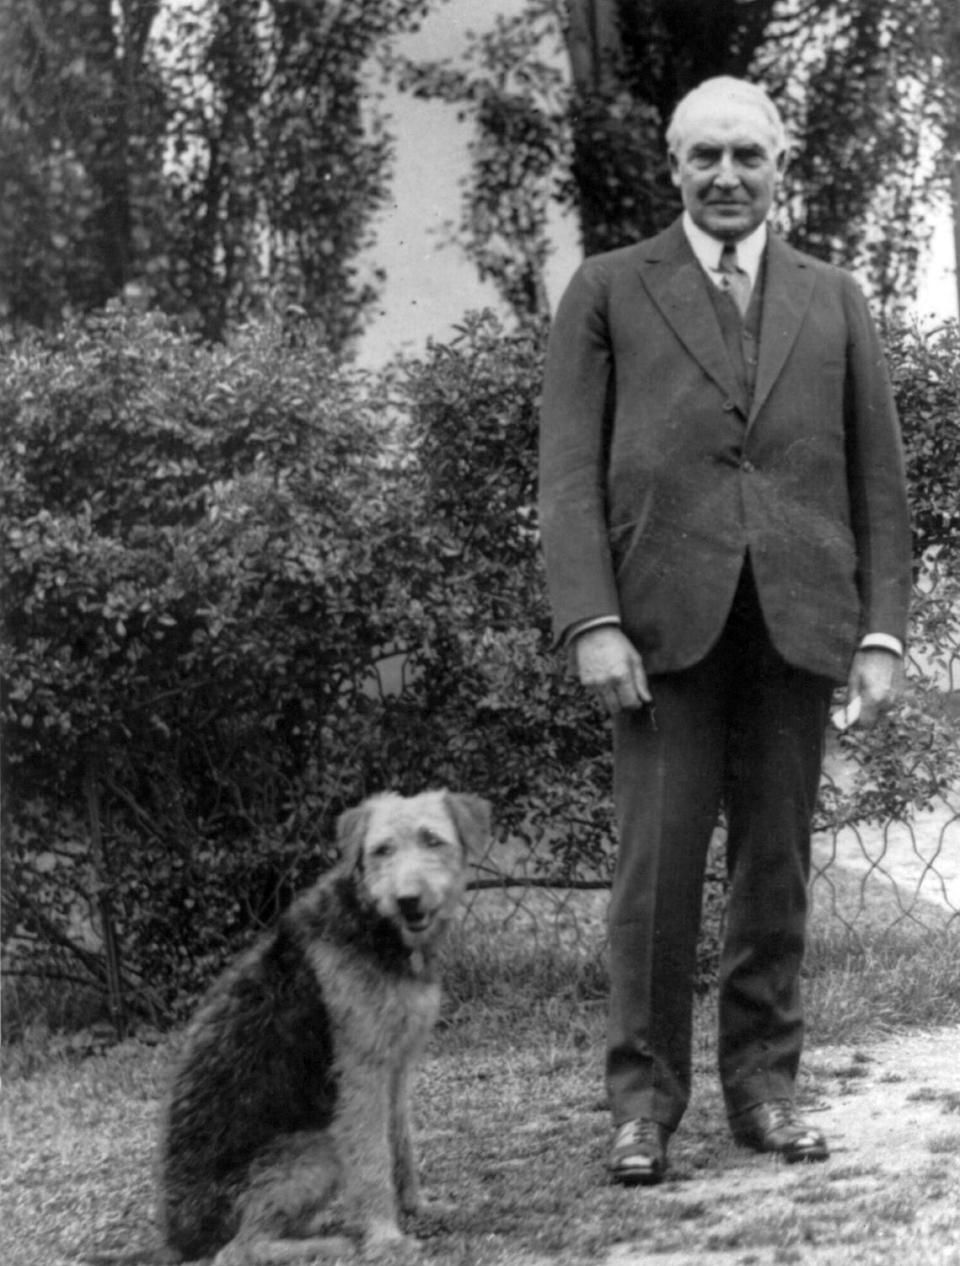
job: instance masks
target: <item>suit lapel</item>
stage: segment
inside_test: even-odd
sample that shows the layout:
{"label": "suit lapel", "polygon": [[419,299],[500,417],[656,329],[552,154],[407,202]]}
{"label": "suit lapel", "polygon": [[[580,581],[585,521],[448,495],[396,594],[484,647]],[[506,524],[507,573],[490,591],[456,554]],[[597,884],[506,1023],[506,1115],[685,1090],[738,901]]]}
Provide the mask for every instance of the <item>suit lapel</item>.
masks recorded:
{"label": "suit lapel", "polygon": [[[710,284],[695,257],[679,220],[649,242],[638,264],[642,281],[667,323],[694,358],[727,395],[747,413],[706,286]],[[751,422],[759,413],[784,365],[799,332],[814,289],[815,277],[802,258],[771,231],[768,238],[765,285],[757,374],[749,416]]]}
{"label": "suit lapel", "polygon": [[765,402],[795,342],[810,302],[815,283],[814,273],[797,254],[770,231],[767,247],[766,270],[757,373],[749,421],[754,420]]}
{"label": "suit lapel", "polygon": [[746,415],[746,410],[726,348],[713,304],[706,289],[709,283],[690,247],[679,219],[660,235],[650,241],[639,264],[641,278],[651,297],[670,327],[689,352],[731,400],[735,401]]}

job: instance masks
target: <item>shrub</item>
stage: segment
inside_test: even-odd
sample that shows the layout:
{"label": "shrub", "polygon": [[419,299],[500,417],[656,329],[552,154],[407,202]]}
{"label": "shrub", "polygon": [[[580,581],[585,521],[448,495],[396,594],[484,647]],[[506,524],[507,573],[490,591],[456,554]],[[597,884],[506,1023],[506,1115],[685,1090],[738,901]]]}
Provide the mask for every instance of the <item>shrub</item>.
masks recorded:
{"label": "shrub", "polygon": [[953,321],[927,334],[909,326],[892,330],[886,336],[886,353],[902,425],[913,527],[914,588],[911,615],[907,692],[897,710],[871,731],[850,730],[843,738],[843,747],[854,762],[855,778],[848,794],[827,798],[825,821],[834,823],[909,819],[915,809],[927,807],[960,786],[960,757],[954,701],[960,697],[960,325]]}
{"label": "shrub", "polygon": [[15,911],[6,928],[71,960],[73,972],[98,971],[108,925],[115,927],[125,991],[163,1015],[180,987],[194,988],[237,940],[272,915],[289,890],[328,861],[330,817],[375,779],[378,701],[371,687],[373,667],[407,620],[389,566],[393,545],[411,523],[404,483],[382,459],[391,431],[380,400],[363,377],[337,370],[317,345],[292,345],[271,328],[240,330],[225,346],[211,349],[179,336],[162,320],[117,313],[68,327],[54,345],[35,338],[10,348],[0,384],[7,620],[3,652],[8,870]]}
{"label": "shrub", "polygon": [[432,345],[425,359],[404,365],[411,444],[424,475],[423,530],[432,534],[434,554],[430,570],[419,569],[416,583],[429,582],[417,595],[432,614],[432,637],[413,652],[412,661],[424,688],[422,716],[449,756],[452,773],[496,797],[501,828],[531,845],[546,843],[538,862],[552,874],[607,874],[610,822],[605,793],[609,771],[607,721],[598,710],[593,712],[552,647],[536,522],[536,449],[542,357],[541,341],[534,331],[507,334],[488,316],[468,319],[450,345]]}
{"label": "shrub", "polygon": [[903,429],[913,521],[915,560],[927,558],[933,550],[955,563],[960,555],[960,324],[950,322],[926,334],[913,327],[898,327],[887,333],[885,349]]}
{"label": "shrub", "polygon": [[[374,375],[335,365],[306,331],[294,339],[269,325],[240,329],[221,347],[204,347],[158,318],[117,310],[67,327],[52,343],[36,336],[9,346],[0,375],[0,487],[5,567],[4,697],[5,929],[9,967],[107,988],[114,1011],[175,1015],[216,968],[332,857],[332,821],[345,805],[374,790],[448,784],[484,793],[495,801],[500,837],[512,842],[494,876],[603,885],[613,864],[608,721],[588,703],[551,646],[533,503],[542,346],[536,332],[507,333],[489,316],[468,317],[454,339]],[[934,707],[956,658],[960,456],[957,331],[953,326],[932,337],[896,331],[889,343],[915,509],[917,574],[915,687],[885,731],[845,739],[862,772],[854,794],[822,803],[821,823],[907,813],[958,776],[949,718]],[[721,854],[713,849],[702,957],[705,976],[714,964],[723,885]]]}

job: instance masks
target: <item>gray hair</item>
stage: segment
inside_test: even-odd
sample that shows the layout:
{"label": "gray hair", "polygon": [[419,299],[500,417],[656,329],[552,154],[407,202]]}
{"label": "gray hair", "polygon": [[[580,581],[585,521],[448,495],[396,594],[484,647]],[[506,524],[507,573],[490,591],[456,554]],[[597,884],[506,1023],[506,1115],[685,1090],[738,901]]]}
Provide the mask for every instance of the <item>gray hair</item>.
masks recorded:
{"label": "gray hair", "polygon": [[694,106],[716,98],[748,104],[758,109],[764,116],[770,125],[774,135],[776,151],[778,155],[786,151],[790,142],[778,108],[763,88],[752,82],[730,76],[716,76],[703,81],[684,96],[674,109],[666,134],[668,150],[672,154],[676,154],[681,144],[687,125],[688,116]]}

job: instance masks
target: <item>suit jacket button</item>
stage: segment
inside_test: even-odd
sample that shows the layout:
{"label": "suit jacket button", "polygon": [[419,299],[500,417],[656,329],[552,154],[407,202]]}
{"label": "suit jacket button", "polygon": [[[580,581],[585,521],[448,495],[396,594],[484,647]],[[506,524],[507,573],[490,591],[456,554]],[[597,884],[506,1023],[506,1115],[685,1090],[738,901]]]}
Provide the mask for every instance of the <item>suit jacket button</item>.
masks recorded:
{"label": "suit jacket button", "polygon": [[722,406],[723,410],[727,412],[734,411],[737,407],[735,402],[730,400],[726,400]]}
{"label": "suit jacket button", "polygon": [[742,470],[747,473],[753,472],[755,468],[753,464],[748,460],[744,460],[741,465]]}

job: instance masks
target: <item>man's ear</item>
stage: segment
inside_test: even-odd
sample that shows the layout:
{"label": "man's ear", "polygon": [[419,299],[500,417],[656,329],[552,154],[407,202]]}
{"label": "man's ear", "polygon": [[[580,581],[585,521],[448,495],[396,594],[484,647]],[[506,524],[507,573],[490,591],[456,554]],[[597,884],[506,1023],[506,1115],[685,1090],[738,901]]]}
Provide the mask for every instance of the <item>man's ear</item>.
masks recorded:
{"label": "man's ear", "polygon": [[338,867],[345,873],[360,867],[362,863],[362,848],[369,818],[368,804],[364,803],[358,806],[345,810],[337,819],[336,836],[339,853]]}
{"label": "man's ear", "polygon": [[462,793],[454,793],[447,791],[445,795],[446,802],[466,852],[475,855],[479,854],[490,833],[491,815],[491,807],[488,801],[478,796]]}
{"label": "man's ear", "polygon": [[668,152],[668,158],[671,180],[675,187],[679,187],[681,183],[679,168],[679,162],[675,153],[672,150]]}

